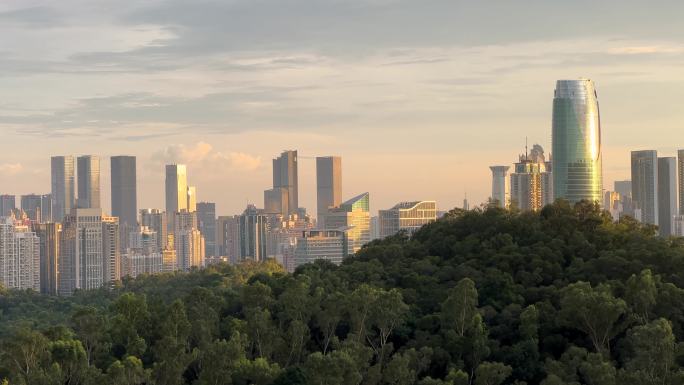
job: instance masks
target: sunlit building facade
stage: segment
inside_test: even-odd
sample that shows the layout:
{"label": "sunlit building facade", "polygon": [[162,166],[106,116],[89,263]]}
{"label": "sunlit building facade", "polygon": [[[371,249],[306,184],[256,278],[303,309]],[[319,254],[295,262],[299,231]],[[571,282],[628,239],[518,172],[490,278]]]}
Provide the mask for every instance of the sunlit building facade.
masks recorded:
{"label": "sunlit building facade", "polygon": [[303,232],[299,239],[298,237],[295,255],[295,263],[296,267],[319,260],[325,260],[333,263],[339,265],[349,253],[348,244],[345,231],[341,229],[339,230],[308,230]]}
{"label": "sunlit building facade", "polygon": [[77,182],[78,188],[78,197],[77,202],[78,208],[85,209],[97,209],[101,207],[100,192],[100,160],[98,156],[86,155],[77,158],[77,170],[78,178]]}
{"label": "sunlit building facade", "polygon": [[539,145],[534,145],[532,149],[529,153],[519,156],[519,162],[514,164],[514,171],[510,176],[510,196],[511,204],[523,211],[536,211],[553,202],[551,163],[546,161],[543,148]]}
{"label": "sunlit building facade", "polygon": [[554,94],[552,127],[553,181],[554,199],[561,198],[573,203],[583,200],[602,202],[602,168],[601,131],[599,107],[597,95],[593,82],[587,78],[578,80],[558,80]]}
{"label": "sunlit building facade", "polygon": [[658,195],[658,163],[657,152],[654,150],[645,150],[641,151],[631,151],[631,158],[632,197],[637,209],[641,210],[641,222],[657,225],[659,222]]}
{"label": "sunlit building facade", "polygon": [[490,169],[492,173],[492,184],[491,203],[498,207],[507,208],[510,202],[510,187],[508,173],[510,166],[491,166]]}
{"label": "sunlit building facade", "polygon": [[348,250],[351,255],[359,251],[361,247],[371,241],[371,236],[370,221],[371,223],[370,210],[369,193],[365,192],[341,204],[337,207],[329,208],[324,218],[325,223],[324,228],[330,230],[345,228],[347,239],[349,246]]}
{"label": "sunlit building facade", "polygon": [[380,235],[382,238],[393,235],[401,231],[405,231],[410,235],[426,224],[436,221],[437,217],[437,205],[435,201],[416,201],[412,202],[402,202],[387,210],[379,210]]}
{"label": "sunlit building facade", "polygon": [[75,192],[75,165],[73,156],[56,156],[51,158],[51,184],[52,206],[52,220],[56,222],[63,222],[66,215],[70,214],[72,208],[76,207]]}

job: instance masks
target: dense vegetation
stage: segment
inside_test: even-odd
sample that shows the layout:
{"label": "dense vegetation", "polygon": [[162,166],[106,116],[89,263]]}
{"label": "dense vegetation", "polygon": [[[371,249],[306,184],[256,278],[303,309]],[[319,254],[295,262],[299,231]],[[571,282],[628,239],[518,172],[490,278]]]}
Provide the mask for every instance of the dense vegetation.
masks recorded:
{"label": "dense vegetation", "polygon": [[684,245],[682,239],[659,239],[654,230],[627,219],[615,225],[606,214],[588,203],[571,207],[560,202],[537,213],[510,212],[494,208],[465,212],[456,210],[409,238],[401,235],[373,243],[338,267],[323,262],[305,266],[288,275],[272,262],[236,266],[216,266],[185,274],[150,276],[125,281],[116,289],[80,293],[69,299],[46,297],[24,292],[2,292],[0,298],[0,377],[12,384],[113,384],[202,385],[235,384],[385,384],[458,385],[539,384],[683,384],[684,378],[684,292]]}

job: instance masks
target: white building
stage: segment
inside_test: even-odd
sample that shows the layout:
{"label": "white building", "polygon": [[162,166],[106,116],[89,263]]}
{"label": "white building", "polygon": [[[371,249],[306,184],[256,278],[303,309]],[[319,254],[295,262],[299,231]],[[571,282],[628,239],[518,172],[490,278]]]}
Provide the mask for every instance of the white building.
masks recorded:
{"label": "white building", "polygon": [[0,219],[0,285],[9,288],[24,290],[31,289],[40,292],[40,241],[38,237],[34,232],[30,231],[27,225],[15,223],[14,218],[9,217]]}

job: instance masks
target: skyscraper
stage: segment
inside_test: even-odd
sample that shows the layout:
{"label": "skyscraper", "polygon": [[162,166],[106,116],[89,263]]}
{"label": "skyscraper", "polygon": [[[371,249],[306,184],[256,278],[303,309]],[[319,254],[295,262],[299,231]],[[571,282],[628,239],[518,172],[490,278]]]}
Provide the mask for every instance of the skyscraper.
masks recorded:
{"label": "skyscraper", "polygon": [[632,200],[641,211],[641,218],[642,222],[656,225],[659,224],[658,193],[658,167],[657,152],[654,150],[647,150],[643,151],[631,151]]}
{"label": "skyscraper", "polygon": [[0,195],[0,217],[10,216],[13,210],[16,209],[16,195]]}
{"label": "skyscraper", "polygon": [[[351,254],[358,252],[362,246],[371,241],[369,199],[369,193],[363,193],[343,203],[337,207],[329,208],[324,218],[324,228],[330,230],[340,230],[346,232],[346,238],[348,242],[348,252]],[[323,228],[323,223],[318,223],[319,228]]]}
{"label": "skyscraper", "polygon": [[678,182],[679,204],[679,213],[684,215],[684,149],[678,151]]}
{"label": "skyscraper", "polygon": [[187,170],[185,165],[179,164],[166,165],[166,178],[165,182],[166,192],[166,212],[169,216],[169,222],[172,222],[172,218],[175,213],[188,208],[187,206],[188,202],[187,195],[188,191],[187,178]]}
{"label": "skyscraper", "polygon": [[282,188],[287,189],[288,201],[288,212],[283,214],[292,214],[296,213],[299,207],[298,202],[298,180],[297,151],[288,150],[282,153],[280,157],[273,159],[273,189]]}
{"label": "skyscraper", "polygon": [[75,187],[74,160],[73,156],[56,156],[51,158],[51,193],[53,202],[52,211],[53,222],[63,222],[65,216],[69,214],[71,209],[75,207]]}
{"label": "skyscraper", "polygon": [[35,194],[31,194],[27,195],[22,195],[20,198],[20,205],[22,210],[26,213],[30,220],[40,222],[41,220],[41,216],[42,196]]}
{"label": "skyscraper", "polygon": [[197,211],[197,198],[196,187],[194,186],[189,186],[187,190],[187,209],[189,212],[193,212]]}
{"label": "skyscraper", "polygon": [[329,208],[336,207],[340,205],[342,201],[342,164],[341,157],[335,156],[328,157],[316,157],[317,186],[317,215],[319,227],[323,227],[324,217]]}
{"label": "skyscraper", "polygon": [[555,199],[561,198],[573,203],[585,200],[593,202],[602,200],[602,164],[600,116],[596,90],[592,81],[587,79],[557,81],[553,103],[552,138],[552,153],[553,187]]}
{"label": "skyscraper", "polygon": [[677,159],[674,157],[662,157],[658,159],[658,219],[659,232],[661,236],[666,236],[674,235],[673,222],[674,217],[678,214],[677,205]]}
{"label": "skyscraper", "polygon": [[266,259],[267,255],[266,245],[267,225],[268,218],[264,215],[253,205],[249,205],[239,219],[239,225],[240,253],[239,257],[240,261],[249,259],[255,261],[261,261]]}
{"label": "skyscraper", "polygon": [[207,202],[201,202],[197,204],[198,227],[205,240],[205,249],[207,258],[217,256],[216,243],[216,226],[217,222],[216,213],[216,207],[215,203]]}
{"label": "skyscraper", "polygon": [[234,216],[219,216],[217,222],[217,238],[216,242],[218,247],[218,252],[220,256],[227,257],[231,263],[237,263],[240,258],[240,232],[239,234],[240,215],[236,215]]}
{"label": "skyscraper", "polygon": [[41,196],[41,208],[40,212],[41,216],[40,220],[45,223],[48,222],[55,222],[53,215],[53,203],[52,194],[45,194]]}
{"label": "skyscraper", "polygon": [[543,148],[539,145],[535,144],[530,152],[527,154],[519,156],[519,162],[515,164],[514,172],[510,176],[510,201],[516,205],[520,210],[527,211],[536,211],[551,203],[552,195],[548,190],[551,186],[550,180],[552,180],[551,173],[547,168],[550,164],[545,159]]}
{"label": "skyscraper", "polygon": [[60,250],[60,243],[62,228],[61,223],[43,223],[34,225],[35,232],[40,240],[40,289],[41,294],[58,295],[58,285],[59,279],[58,270]]}
{"label": "skyscraper", "polygon": [[37,235],[30,230],[28,226],[14,222],[13,218],[0,218],[0,286],[22,290],[31,289],[38,292],[40,289],[40,241]]}
{"label": "skyscraper", "polygon": [[105,262],[103,246],[103,218],[101,209],[74,209],[65,219],[61,238],[59,264],[58,263],[59,285],[59,295],[71,295],[77,289],[96,289],[103,285],[105,278],[104,266]]}
{"label": "skyscraper", "polygon": [[102,216],[102,240],[103,276],[103,283],[108,283],[118,281],[121,277],[121,240],[119,218],[114,217]]}
{"label": "skyscraper", "polygon": [[136,157],[132,156],[115,156],[111,158],[111,202],[112,216],[119,218],[119,225],[126,231],[131,231],[137,226],[137,186]]}
{"label": "skyscraper", "polygon": [[78,208],[87,209],[97,209],[101,208],[100,195],[100,160],[98,156],[86,155],[88,156],[81,156],[77,158],[78,190]]}
{"label": "skyscraper", "polygon": [[156,243],[157,241],[157,251],[160,252],[165,248],[168,242],[168,221],[166,213],[165,213],[158,209],[144,209],[140,211],[141,215],[141,225],[149,228],[157,234]]}
{"label": "skyscraper", "polygon": [[509,206],[510,198],[510,189],[509,180],[507,174],[510,167],[508,166],[491,166],[490,169],[492,172],[492,187],[491,202],[498,207],[505,208]]}

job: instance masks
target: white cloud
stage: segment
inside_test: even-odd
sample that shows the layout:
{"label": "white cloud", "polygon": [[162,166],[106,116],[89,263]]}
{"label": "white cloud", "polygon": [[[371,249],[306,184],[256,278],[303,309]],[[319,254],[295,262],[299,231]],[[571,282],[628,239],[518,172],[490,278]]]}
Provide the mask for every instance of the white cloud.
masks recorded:
{"label": "white cloud", "polygon": [[210,170],[211,172],[228,169],[242,171],[251,171],[257,169],[261,164],[261,157],[248,154],[241,152],[228,152],[216,151],[212,145],[208,143],[200,141],[192,145],[178,144],[169,146],[153,155],[153,160],[167,164],[170,163],[179,163],[188,165],[196,170]]}
{"label": "white cloud", "polygon": [[13,176],[18,174],[23,171],[23,167],[22,164],[18,163],[3,163],[5,164],[0,164],[0,174],[8,176]]}

